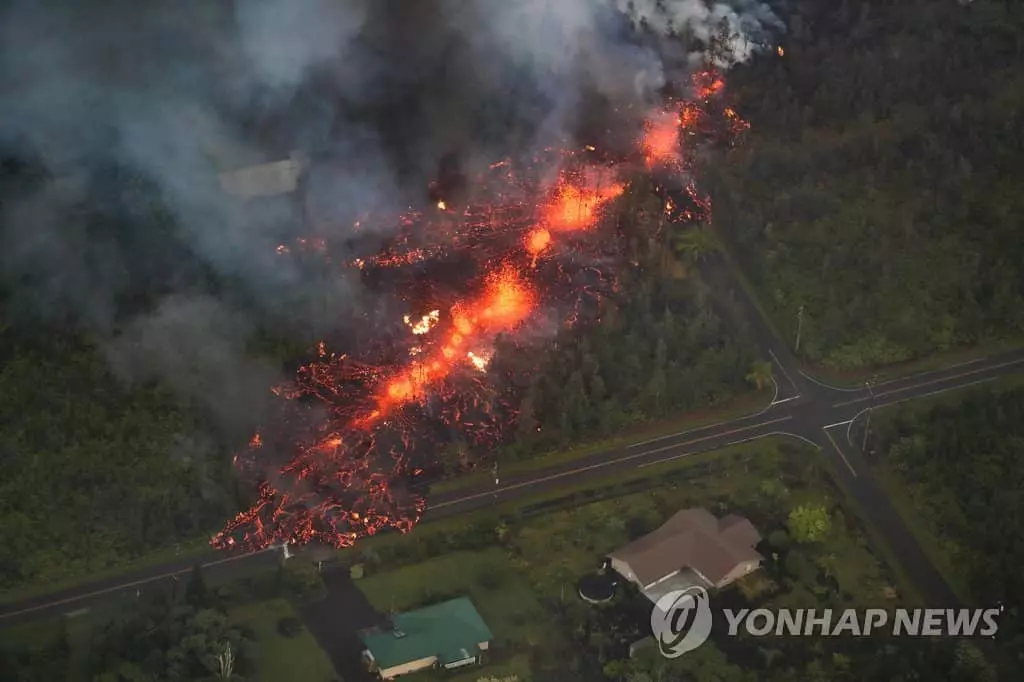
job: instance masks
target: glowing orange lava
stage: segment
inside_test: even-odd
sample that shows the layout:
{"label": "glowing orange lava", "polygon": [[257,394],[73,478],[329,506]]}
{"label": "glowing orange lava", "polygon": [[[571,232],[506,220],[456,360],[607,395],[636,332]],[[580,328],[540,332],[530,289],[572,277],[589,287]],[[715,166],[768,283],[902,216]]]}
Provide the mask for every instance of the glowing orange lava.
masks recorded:
{"label": "glowing orange lava", "polygon": [[451,310],[451,329],[437,352],[428,355],[425,359],[414,361],[400,373],[389,380],[375,398],[376,408],[358,423],[363,426],[370,426],[402,405],[422,398],[430,385],[448,376],[465,357],[473,357],[460,349],[471,343],[478,346],[491,341],[500,333],[513,330],[528,317],[536,305],[535,292],[514,267],[503,267],[490,275],[480,296],[470,301],[457,303]]}
{"label": "glowing orange lava", "polygon": [[720,75],[715,70],[709,70],[696,73],[693,78],[697,99],[705,101],[718,94],[724,89],[725,85],[724,81]]}
{"label": "glowing orange lava", "polygon": [[547,249],[551,242],[552,238],[549,230],[542,228],[537,228],[530,232],[527,238],[526,245],[527,250],[530,254],[534,255],[538,254]]}
{"label": "glowing orange lava", "polygon": [[680,150],[680,116],[673,112],[657,112],[646,121],[644,134],[641,144],[648,167],[672,163],[679,160]]}
{"label": "glowing orange lava", "polygon": [[597,212],[607,202],[619,196],[624,192],[625,186],[620,182],[612,182],[609,184],[592,189],[579,187],[566,183],[561,184],[552,200],[542,208],[542,222],[550,230],[558,232],[584,230],[594,226]]}

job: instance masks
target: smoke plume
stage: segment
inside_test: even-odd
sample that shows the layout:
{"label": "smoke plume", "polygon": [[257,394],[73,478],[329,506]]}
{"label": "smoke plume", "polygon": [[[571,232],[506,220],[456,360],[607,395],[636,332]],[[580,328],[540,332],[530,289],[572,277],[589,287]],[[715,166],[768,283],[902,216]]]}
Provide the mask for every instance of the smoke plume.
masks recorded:
{"label": "smoke plume", "polygon": [[[781,25],[765,4],[744,0],[708,5],[698,0],[471,0],[239,0],[219,3],[179,0],[48,3],[14,0],[0,14],[0,153],[34,166],[34,182],[0,187],[0,263],[7,316],[27,314],[81,327],[107,340],[112,363],[126,377],[159,376],[186,395],[202,401],[231,426],[252,412],[240,396],[257,391],[268,371],[246,357],[240,335],[254,324],[283,324],[306,330],[309,337],[340,330],[377,303],[359,282],[276,257],[275,246],[316,230],[343,242],[361,211],[398,211],[424,202],[441,158],[453,154],[469,169],[512,153],[526,153],[574,133],[590,92],[618,106],[651,99],[665,81],[664,53],[643,32],[685,42],[690,59],[725,26],[734,61],[746,60],[764,33]],[[217,174],[249,165],[285,159],[295,150],[311,161],[295,194],[245,202],[223,192]]]}

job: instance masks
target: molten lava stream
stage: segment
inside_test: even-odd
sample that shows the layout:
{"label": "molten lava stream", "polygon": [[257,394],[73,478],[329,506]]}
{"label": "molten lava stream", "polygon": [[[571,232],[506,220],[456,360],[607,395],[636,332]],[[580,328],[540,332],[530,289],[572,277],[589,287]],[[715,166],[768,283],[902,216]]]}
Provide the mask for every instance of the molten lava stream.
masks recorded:
{"label": "molten lava stream", "polygon": [[657,112],[648,119],[645,124],[645,130],[641,145],[648,168],[680,162],[680,137],[682,118],[678,112]]}
{"label": "molten lava stream", "polygon": [[536,264],[537,257],[549,248],[553,240],[553,234],[588,230],[595,225],[599,212],[607,203],[623,194],[625,187],[623,183],[612,178],[607,169],[589,169],[584,174],[584,186],[580,187],[562,180],[559,184],[550,200],[541,206],[539,224],[527,233],[524,245],[528,254],[532,257],[532,264]]}
{"label": "molten lava stream", "polygon": [[467,363],[478,367],[478,362],[467,348],[491,342],[499,333],[512,330],[527,318],[535,306],[536,293],[516,269],[506,266],[487,277],[485,290],[478,298],[456,304],[451,311],[452,324],[439,350],[429,354],[426,359],[414,361],[410,366],[389,380],[373,399],[377,407],[368,415],[358,421],[358,425],[365,427],[371,426],[400,406],[422,397],[427,387],[449,375],[457,365]]}
{"label": "molten lava stream", "polygon": [[[428,244],[423,244],[421,213],[401,215],[398,231],[386,250],[351,262],[360,269],[375,267],[404,268],[426,262],[444,263],[453,255],[470,257],[486,270],[488,263],[507,263],[485,277],[482,289],[451,306],[446,315],[434,310],[419,318],[404,320],[418,342],[408,364],[390,373],[371,363],[364,365],[320,348],[320,357],[299,370],[294,383],[274,390],[285,399],[313,398],[326,409],[324,421],[301,405],[281,414],[287,432],[258,434],[235,462],[240,470],[263,476],[254,505],[237,515],[211,542],[215,547],[263,548],[282,541],[299,543],[318,540],[341,548],[389,527],[406,533],[420,520],[426,503],[422,497],[390,486],[415,470],[410,460],[419,434],[403,421],[414,413],[400,408],[424,397],[429,390],[448,401],[457,382],[445,380],[460,367],[474,370],[471,381],[483,385],[490,377],[485,373],[496,336],[519,327],[535,311],[539,298],[566,294],[562,284],[569,281],[578,306],[592,284],[605,278],[576,277],[557,260],[531,271],[524,266],[550,251],[557,239],[594,228],[602,208],[626,189],[612,168],[591,166],[563,176],[551,194],[533,194],[538,203],[522,200],[523,191],[536,192],[533,183],[521,184],[506,162],[499,162],[490,181],[504,185],[488,192],[496,204],[457,211],[442,203],[432,213]],[[691,101],[673,103],[650,115],[638,147],[649,167],[656,165],[672,171],[683,170],[683,152],[697,135],[720,135],[727,140],[748,127],[734,110],[723,106],[721,126],[714,126],[708,115],[724,86],[715,70],[694,74]],[[690,180],[685,186],[686,206],[665,205],[685,218],[711,209]],[[475,418],[457,412],[453,418],[464,434],[473,430]],[[267,459],[276,452],[290,455],[272,474]],[[278,249],[283,254],[305,247],[319,252],[318,244],[301,242]],[[557,271],[557,287],[546,275]],[[523,207],[535,207],[536,213],[524,215]]]}

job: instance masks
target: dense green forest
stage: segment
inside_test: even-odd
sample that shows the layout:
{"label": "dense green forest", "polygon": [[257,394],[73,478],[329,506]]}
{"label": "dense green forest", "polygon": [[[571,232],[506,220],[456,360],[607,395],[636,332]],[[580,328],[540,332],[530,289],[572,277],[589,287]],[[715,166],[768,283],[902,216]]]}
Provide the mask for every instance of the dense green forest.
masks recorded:
{"label": "dense green forest", "polygon": [[966,3],[953,0],[845,0],[835,3],[798,0],[788,4],[788,33],[781,38],[785,56],[770,54],[730,73],[729,88],[752,127],[745,140],[726,154],[710,154],[703,165],[704,181],[714,200],[715,226],[733,246],[775,322],[790,344],[795,343],[800,307],[804,307],[800,353],[811,360],[842,369],[889,363],[998,337],[1018,337],[1024,330],[1024,244],[1019,231],[1024,218],[1023,167],[1024,137],[1024,4],[987,0]]}
{"label": "dense green forest", "polygon": [[49,582],[101,570],[144,553],[198,537],[231,513],[234,507],[228,452],[203,438],[211,432],[201,415],[155,384],[128,388],[112,376],[103,358],[94,347],[73,336],[35,334],[28,341],[9,330],[0,335],[0,348],[5,360],[0,372],[0,449],[4,454],[5,475],[0,483],[0,588],[31,582]]}
{"label": "dense green forest", "polygon": [[911,489],[911,497],[934,535],[942,540],[942,550],[949,553],[949,565],[961,575],[971,600],[986,607],[1000,602],[1008,606],[1000,625],[999,644],[1008,654],[1024,652],[1024,616],[1019,608],[1024,601],[1024,581],[1019,568],[1024,558],[1024,543],[1019,529],[1024,525],[1024,389],[1019,388],[997,392],[974,392],[957,404],[940,404],[926,411],[909,406],[890,419],[880,420],[872,446],[880,463],[895,472],[904,485]]}

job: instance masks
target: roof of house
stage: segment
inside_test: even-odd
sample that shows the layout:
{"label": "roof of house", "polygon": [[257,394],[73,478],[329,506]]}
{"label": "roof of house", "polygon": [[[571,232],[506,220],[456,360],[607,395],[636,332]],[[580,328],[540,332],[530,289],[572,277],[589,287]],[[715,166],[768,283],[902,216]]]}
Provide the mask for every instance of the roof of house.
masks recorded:
{"label": "roof of house", "polygon": [[292,192],[298,187],[298,180],[304,165],[300,155],[294,153],[291,158],[273,162],[250,166],[231,171],[220,173],[219,178],[222,189],[229,194],[241,197],[273,196]]}
{"label": "roof of house", "polygon": [[361,632],[362,642],[382,670],[395,666],[433,656],[437,656],[441,663],[452,663],[477,655],[479,643],[492,640],[493,635],[468,597],[461,597],[413,611],[397,614],[393,618],[393,629],[389,631],[377,630]]}
{"label": "roof of house", "polygon": [[629,565],[639,582],[646,587],[684,568],[692,568],[712,583],[717,583],[742,562],[763,558],[753,548],[761,539],[759,533],[747,519],[732,514],[720,520],[703,508],[692,508],[677,512],[657,529],[609,555]]}

